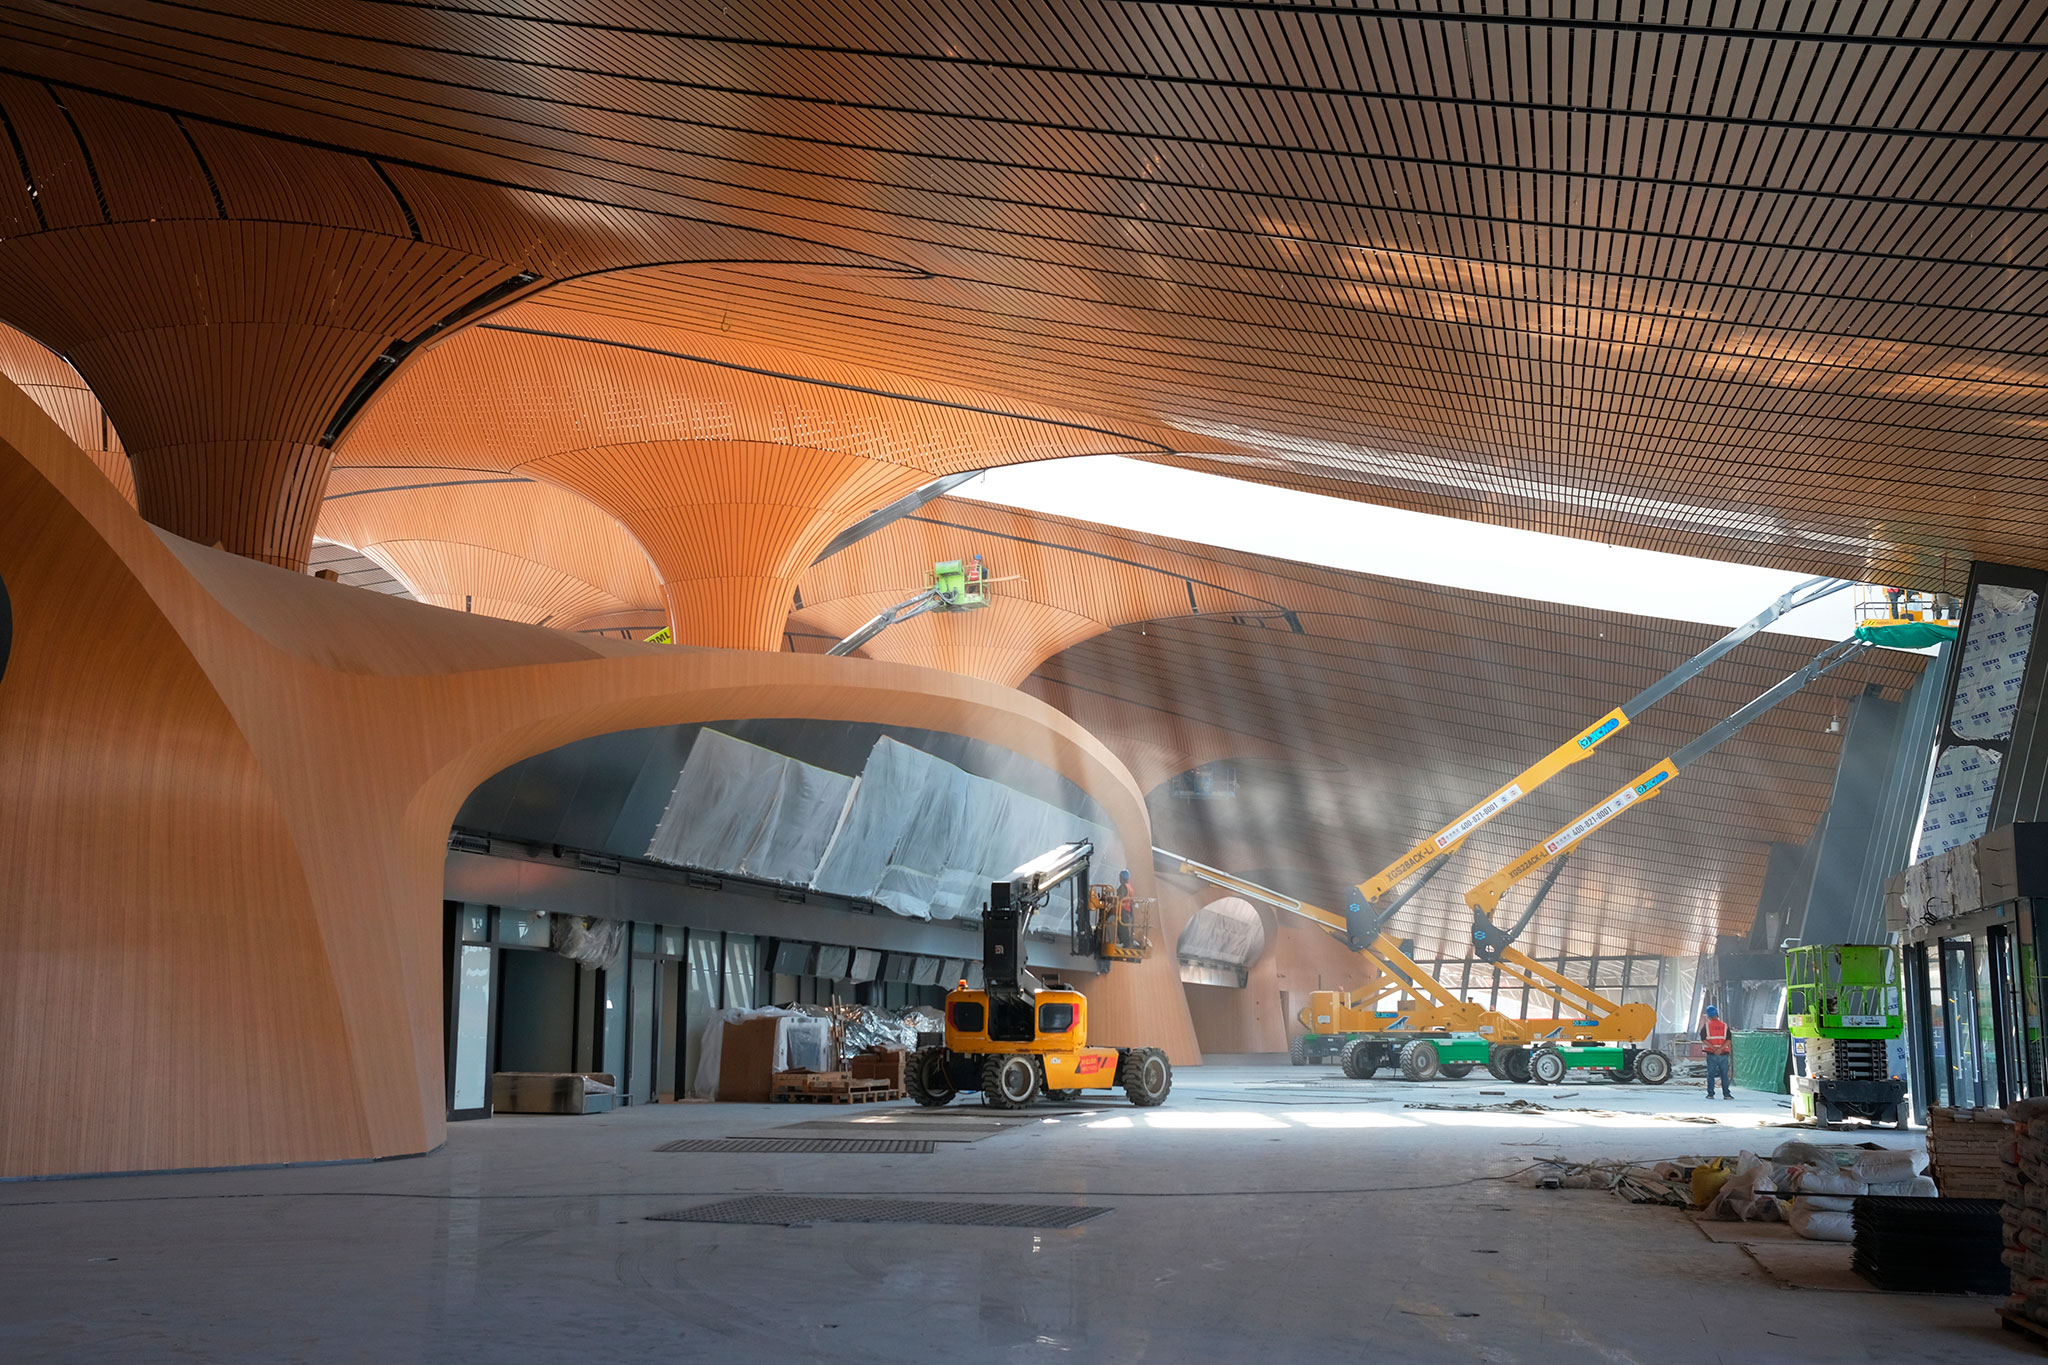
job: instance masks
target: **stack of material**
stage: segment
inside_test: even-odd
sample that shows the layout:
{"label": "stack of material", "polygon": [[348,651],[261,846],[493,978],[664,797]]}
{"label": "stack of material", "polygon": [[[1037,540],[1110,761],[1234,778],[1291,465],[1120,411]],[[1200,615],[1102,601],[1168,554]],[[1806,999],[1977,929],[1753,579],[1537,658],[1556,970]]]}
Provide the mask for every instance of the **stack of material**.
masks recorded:
{"label": "stack of material", "polygon": [[2002,1144],[2004,1261],[2010,1272],[2010,1296],[2000,1312],[2009,1324],[2038,1337],[2048,1336],[2048,1100],[2025,1100],[2011,1107],[2010,1135]]}
{"label": "stack of material", "polygon": [[1894,1291],[2004,1294],[2009,1280],[2003,1260],[2001,1203],[1990,1199],[1928,1198],[1870,1196],[1855,1200],[1852,1269],[1881,1289]]}
{"label": "stack of material", "polygon": [[1927,1143],[1930,1160],[1930,1172],[1944,1197],[1998,1199],[2004,1196],[2004,1172],[2002,1151],[2012,1134],[2012,1124],[2005,1110],[1933,1107],[1931,1111]]}
{"label": "stack of material", "polygon": [[905,1088],[905,1075],[908,1053],[899,1049],[870,1048],[849,1059],[848,1068],[854,1080],[883,1080],[894,1090],[901,1093]]}

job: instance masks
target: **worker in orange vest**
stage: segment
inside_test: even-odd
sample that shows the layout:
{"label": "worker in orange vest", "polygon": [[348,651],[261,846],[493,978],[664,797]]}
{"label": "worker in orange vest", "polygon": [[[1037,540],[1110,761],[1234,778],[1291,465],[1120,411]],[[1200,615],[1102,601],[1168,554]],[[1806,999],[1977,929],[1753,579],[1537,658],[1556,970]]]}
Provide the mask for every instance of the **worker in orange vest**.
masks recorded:
{"label": "worker in orange vest", "polygon": [[1707,1065],[1707,1093],[1709,1098],[1713,1097],[1715,1080],[1719,1077],[1723,1098],[1732,1098],[1730,1083],[1732,1071],[1732,1049],[1728,1025],[1720,1018],[1717,1007],[1709,1005],[1705,1011],[1706,1017],[1702,1028],[1703,1048]]}

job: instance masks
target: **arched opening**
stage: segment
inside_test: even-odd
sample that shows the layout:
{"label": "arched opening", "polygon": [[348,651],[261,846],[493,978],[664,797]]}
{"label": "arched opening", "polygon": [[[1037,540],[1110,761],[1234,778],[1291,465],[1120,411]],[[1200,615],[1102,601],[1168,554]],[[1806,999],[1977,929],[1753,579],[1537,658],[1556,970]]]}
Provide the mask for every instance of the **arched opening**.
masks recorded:
{"label": "arched opening", "polygon": [[1246,983],[1250,966],[1263,954],[1266,942],[1266,930],[1260,912],[1245,899],[1226,896],[1205,905],[1198,911],[1181,934],[1176,947],[1183,983],[1242,988]]}
{"label": "arched opening", "polygon": [[[935,1008],[956,980],[980,981],[980,917],[992,881],[1068,839],[1091,838],[1102,867],[1123,865],[1122,842],[1106,812],[1074,782],[1036,761],[991,743],[937,731],[798,719],[759,719],[658,727],[594,736],[527,758],[485,780],[465,801],[454,822],[446,873],[449,1116],[485,1117],[514,1074],[609,1077],[614,1103],[643,1104],[725,1094],[735,1064],[717,1040],[734,1012],[775,1008],[832,1016],[842,1033],[936,1026],[912,1012]],[[1069,902],[1057,898],[1033,921],[1026,953],[1034,968],[1083,979],[1100,970],[1097,958],[1076,948]]]}

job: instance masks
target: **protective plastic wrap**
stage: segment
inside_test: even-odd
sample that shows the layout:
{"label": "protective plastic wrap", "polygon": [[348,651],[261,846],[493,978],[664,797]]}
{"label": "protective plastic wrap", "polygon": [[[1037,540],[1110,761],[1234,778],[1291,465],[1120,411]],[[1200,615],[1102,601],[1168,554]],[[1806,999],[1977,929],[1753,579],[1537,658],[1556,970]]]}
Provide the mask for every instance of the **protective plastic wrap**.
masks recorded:
{"label": "protective plastic wrap", "polygon": [[784,1020],[778,1040],[778,1071],[799,1070],[818,1072],[837,1070],[840,1064],[834,1050],[832,1020],[812,1017],[797,1017]]}
{"label": "protective plastic wrap", "polygon": [[888,1011],[873,1006],[851,1005],[796,1005],[792,1010],[838,1031],[839,1055],[834,1067],[868,1048],[912,1051],[916,1045],[916,1026],[904,1022]]}
{"label": "protective plastic wrap", "polygon": [[[645,856],[666,863],[764,878],[877,902],[898,914],[919,919],[977,918],[990,883],[1063,842],[1089,837],[1096,845],[1096,867],[1109,870],[1123,865],[1123,850],[1115,832],[885,737],[877,742],[857,780],[802,763],[708,729],[700,731]],[[1061,933],[1069,927],[1069,897],[1063,889],[1027,927]]]}
{"label": "protective plastic wrap", "polygon": [[1233,897],[1228,897],[1201,908],[1190,922],[1178,945],[1179,956],[1214,962],[1247,965],[1259,955],[1264,945],[1264,928],[1255,909],[1245,902]]}
{"label": "protective plastic wrap", "polygon": [[550,946],[554,952],[578,962],[601,968],[612,967],[618,963],[625,943],[626,924],[622,921],[558,914],[552,917]]}
{"label": "protective plastic wrap", "polygon": [[855,784],[852,778],[797,761],[710,729],[700,731],[647,851],[648,858],[676,865],[718,870],[799,885],[808,884],[843,813]]}
{"label": "protective plastic wrap", "polygon": [[[1097,869],[1121,867],[1124,853],[1115,832],[885,737],[872,749],[846,816],[812,883],[819,890],[870,899],[902,915],[923,919],[977,918],[989,884],[1061,843],[1087,837],[1095,843]],[[1059,932],[1068,926],[1068,900],[1060,892],[1029,927]]]}

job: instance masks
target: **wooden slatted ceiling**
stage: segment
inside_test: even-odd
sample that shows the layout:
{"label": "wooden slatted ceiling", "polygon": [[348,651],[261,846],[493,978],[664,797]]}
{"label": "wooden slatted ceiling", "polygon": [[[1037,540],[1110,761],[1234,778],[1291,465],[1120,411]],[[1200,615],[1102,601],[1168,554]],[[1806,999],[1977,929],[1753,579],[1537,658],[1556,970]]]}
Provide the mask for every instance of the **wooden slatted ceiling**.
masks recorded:
{"label": "wooden slatted ceiling", "polygon": [[308,572],[317,575],[323,571],[330,571],[338,575],[337,581],[345,585],[407,600],[415,600],[411,591],[381,564],[348,546],[315,538],[309,557]]}
{"label": "wooden slatted ceiling", "polygon": [[0,315],[77,366],[126,435],[143,513],[176,533],[291,567],[304,567],[329,465],[326,439],[348,396],[388,347],[396,352],[512,285],[655,260],[874,265],[858,252],[670,213],[652,215],[448,176],[254,132],[0,71],[0,101],[13,168],[0,184]]}
{"label": "wooden slatted ceiling", "polygon": [[[1348,903],[1349,887],[1718,634],[1720,629],[1539,604],[1350,575],[1360,608],[1350,614],[1300,613],[1305,634],[1209,617],[1124,626],[1064,651],[1025,685],[1105,736],[1133,726],[1132,712],[1185,719],[1290,753],[1287,764],[1244,763],[1235,800],[1179,803],[1152,793],[1158,842],[1233,869],[1264,872],[1283,888],[1320,903]],[[1828,801],[1840,742],[1826,727],[1867,684],[1895,700],[1921,670],[1923,658],[1886,651],[1866,656],[1786,702],[1692,767],[1669,792],[1585,845],[1528,940],[1547,950],[1681,952],[1711,948],[1714,935],[1747,930],[1772,841],[1804,842]],[[1804,663],[1821,642],[1761,635],[1603,745],[1598,753],[1473,836],[1452,867],[1411,902],[1400,927],[1430,949],[1460,954],[1470,919],[1461,902],[1464,890]],[[1519,891],[1504,912],[1511,919],[1528,892]]]}
{"label": "wooden slatted ceiling", "polygon": [[416,598],[445,608],[573,630],[594,619],[609,621],[634,612],[652,631],[665,619],[659,585],[645,552],[621,525],[588,501],[556,487],[489,472],[464,474],[444,469],[340,468],[331,476],[318,534],[363,551],[408,585]]}
{"label": "wooden slatted ceiling", "polygon": [[798,576],[840,529],[935,477],[993,462],[1159,448],[1147,433],[1092,425],[1073,413],[1014,403],[946,384],[904,384],[860,365],[816,365],[799,377],[776,370],[787,354],[629,319],[603,319],[539,302],[520,303],[428,352],[390,385],[342,443],[342,465],[491,468],[550,483],[589,499],[637,538],[654,561],[679,642],[747,648],[777,648]]}
{"label": "wooden slatted ceiling", "polygon": [[80,375],[55,354],[16,329],[0,324],[0,375],[20,388],[62,428],[71,441],[85,451],[132,506],[136,499],[133,475],[124,447],[104,409]]}
{"label": "wooden slatted ceiling", "polygon": [[[1798,568],[1953,587],[1970,555],[2048,564],[2048,506],[2035,473],[2042,437],[2044,5],[1968,0],[1870,8],[1768,1],[1741,13],[1531,5],[1525,13],[1447,14],[1437,7],[1019,0],[751,5],[681,21],[654,3],[616,4],[599,25],[551,14],[335,3],[314,16],[277,0],[246,0],[209,11],[7,13],[12,63],[59,80],[597,204],[728,221],[907,263],[932,277],[695,283],[669,294],[671,319],[740,326],[751,341],[1185,430],[1183,460],[1249,444],[1258,455],[1205,466],[1255,478],[1523,526]],[[74,178],[65,212],[90,212]]]}

